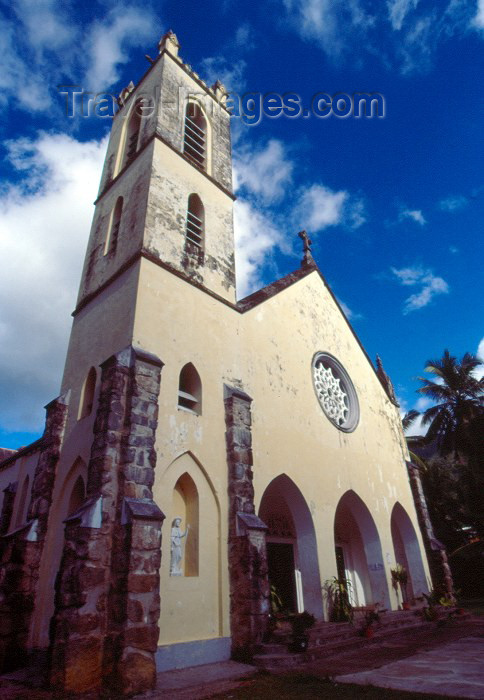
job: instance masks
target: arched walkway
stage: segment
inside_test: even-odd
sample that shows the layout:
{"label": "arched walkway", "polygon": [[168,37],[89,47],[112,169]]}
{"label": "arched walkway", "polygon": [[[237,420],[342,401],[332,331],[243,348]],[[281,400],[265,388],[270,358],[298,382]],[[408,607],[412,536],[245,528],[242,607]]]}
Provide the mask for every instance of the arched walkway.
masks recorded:
{"label": "arched walkway", "polygon": [[302,493],[293,481],[287,475],[283,474],[274,479],[268,486],[263,494],[258,516],[268,525],[267,544],[269,571],[269,580],[282,600],[285,608],[294,611],[306,610],[319,617],[323,616],[321,586],[318,562],[316,538],[312,517]]}
{"label": "arched walkway", "polygon": [[395,559],[396,563],[400,564],[405,567],[408,573],[408,581],[406,591],[402,591],[404,600],[412,598],[428,591],[428,586],[422,560],[420,548],[413,525],[407,513],[401,504],[397,502],[392,510],[391,519],[391,529]]}
{"label": "arched walkway", "polygon": [[385,574],[381,544],[377,529],[369,510],[360,497],[353,491],[347,491],[339,501],[336,511],[334,524],[335,544],[338,578],[349,580],[349,594],[350,602],[355,606],[362,606],[378,602],[389,609],[390,605],[389,592]]}

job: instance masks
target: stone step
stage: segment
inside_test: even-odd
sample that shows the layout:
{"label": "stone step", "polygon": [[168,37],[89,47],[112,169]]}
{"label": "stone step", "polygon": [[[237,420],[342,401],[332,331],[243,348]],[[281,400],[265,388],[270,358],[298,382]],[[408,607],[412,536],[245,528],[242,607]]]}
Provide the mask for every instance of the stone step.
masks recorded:
{"label": "stone step", "polygon": [[[338,658],[361,647],[367,647],[374,645],[391,643],[392,638],[397,645],[399,638],[403,639],[401,635],[435,627],[435,621],[425,621],[419,616],[406,613],[406,617],[400,616],[394,616],[391,624],[375,626],[373,638],[365,638],[359,632],[362,625],[353,626],[339,623],[343,628],[340,635],[333,632],[323,643],[317,643],[322,623],[320,623],[311,631],[316,633],[315,639],[311,638],[308,650],[303,653],[293,653],[288,650],[289,635],[286,643],[271,642],[259,646],[258,653],[254,658],[253,662],[258,668],[275,673],[296,668],[302,664],[320,659]],[[473,618],[470,614],[457,615],[457,620],[465,622],[467,618]],[[448,618],[448,609],[441,611],[441,619]]]}
{"label": "stone step", "polygon": [[353,638],[339,641],[327,646],[310,647],[305,653],[293,653],[288,651],[287,647],[281,646],[278,654],[274,652],[254,655],[253,659],[254,665],[263,670],[271,672],[276,672],[296,668],[302,663],[308,662],[353,650],[362,646],[369,641],[356,634]]}

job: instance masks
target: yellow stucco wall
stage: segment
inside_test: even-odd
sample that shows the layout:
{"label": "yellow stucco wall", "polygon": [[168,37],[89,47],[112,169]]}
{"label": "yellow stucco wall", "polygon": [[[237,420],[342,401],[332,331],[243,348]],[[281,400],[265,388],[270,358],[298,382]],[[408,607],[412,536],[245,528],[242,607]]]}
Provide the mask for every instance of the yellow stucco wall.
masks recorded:
{"label": "yellow stucco wall", "polygon": [[[211,593],[214,580],[200,575],[198,582],[169,577],[169,531],[174,514],[171,505],[175,481],[171,471],[179,456],[185,454],[184,469],[220,503],[220,525],[211,529],[220,539],[220,550],[200,548],[200,556],[212,572],[220,568],[218,586],[221,593],[221,631],[228,635],[227,524],[227,468],[223,384],[238,385],[252,397],[252,424],[255,496],[257,508],[270,481],[284,473],[295,483],[310,509],[315,529],[321,583],[337,573],[334,552],[334,519],[338,502],[345,492],[352,489],[367,505],[379,533],[388,589],[392,597],[390,569],[395,562],[390,527],[391,510],[398,500],[411,518],[415,531],[419,532],[405,465],[405,450],[397,409],[388,399],[367,358],[317,272],[311,274],[243,315],[151,263],[143,260],[141,267],[138,305],[133,338],[135,343],[157,354],[164,363],[161,383],[155,497],[165,514],[162,580],[161,644],[216,636],[211,615],[197,611],[196,602]],[[326,351],[337,357],[350,374],[359,398],[361,420],[353,433],[341,433],[323,414],[312,386],[311,361],[316,351]],[[203,392],[202,416],[194,416],[176,408],[179,372],[187,362],[192,362],[200,374]],[[213,517],[215,510],[207,498],[201,497],[200,520]],[[185,458],[188,451],[195,459]]]}

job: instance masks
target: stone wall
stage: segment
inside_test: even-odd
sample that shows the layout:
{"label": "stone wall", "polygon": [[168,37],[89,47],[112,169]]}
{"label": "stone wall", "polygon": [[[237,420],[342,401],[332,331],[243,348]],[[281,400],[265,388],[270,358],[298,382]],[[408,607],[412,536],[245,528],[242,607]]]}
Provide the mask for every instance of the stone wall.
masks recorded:
{"label": "stone wall", "polygon": [[159,590],[159,567],[161,559],[161,527],[164,516],[152,500],[152,488],[156,458],[154,445],[158,414],[158,398],[162,363],[158,358],[130,347],[102,363],[101,388],[89,465],[86,503],[67,519],[63,557],[56,583],[55,613],[51,629],[51,685],[59,692],[82,692],[104,688],[121,695],[136,693],[153,688],[156,678],[154,655],[157,646],[160,603]]}
{"label": "stone wall", "polygon": [[40,563],[44,547],[53,492],[56,470],[65,430],[69,395],[58,397],[47,406],[46,426],[42,440],[42,446],[33,481],[27,519],[27,524],[3,537],[2,553],[0,565],[0,669],[4,670],[24,665],[29,645],[29,632],[39,583]]}
{"label": "stone wall", "polygon": [[228,483],[229,505],[229,532],[228,549],[230,588],[230,616],[232,640],[232,657],[242,661],[251,661],[255,645],[261,642],[267,627],[269,611],[269,588],[265,532],[267,527],[255,514],[252,463],[251,410],[251,398],[239,389],[225,386],[225,406],[227,458],[229,473]]}

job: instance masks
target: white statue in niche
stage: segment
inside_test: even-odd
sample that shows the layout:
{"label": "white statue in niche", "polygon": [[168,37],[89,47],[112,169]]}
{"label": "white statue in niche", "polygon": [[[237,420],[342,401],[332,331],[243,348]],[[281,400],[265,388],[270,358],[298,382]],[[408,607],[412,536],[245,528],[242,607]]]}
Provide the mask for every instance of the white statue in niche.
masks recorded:
{"label": "white statue in niche", "polygon": [[188,523],[184,533],[181,532],[180,526],[182,519],[179,517],[175,517],[172,522],[171,535],[171,549],[170,572],[170,576],[182,576],[183,572],[180,570],[183,552],[182,551],[182,539],[187,536],[190,527]]}

